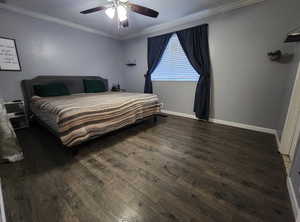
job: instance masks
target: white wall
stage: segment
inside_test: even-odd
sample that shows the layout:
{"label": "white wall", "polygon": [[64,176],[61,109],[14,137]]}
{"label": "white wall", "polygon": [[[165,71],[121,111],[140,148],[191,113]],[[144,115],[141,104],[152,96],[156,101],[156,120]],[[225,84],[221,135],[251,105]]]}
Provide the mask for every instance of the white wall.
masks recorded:
{"label": "white wall", "polygon": [[[280,49],[284,52],[291,52],[293,44],[283,44],[284,40],[288,31],[299,26],[300,16],[299,10],[300,6],[300,1],[296,0],[285,1],[279,0],[268,0],[260,4],[226,13],[179,27],[176,30],[209,22],[209,35],[210,49],[213,73],[212,92],[212,108],[211,117],[218,119],[277,129],[279,124],[278,120],[282,115],[282,109],[286,93],[286,87],[290,77],[293,64],[280,64],[269,60],[267,56],[268,52]],[[125,82],[127,89],[135,91],[143,91],[144,81],[144,75],[147,69],[147,36],[125,41],[124,47],[124,59],[136,59],[137,67],[125,67]],[[154,83],[155,92],[159,94],[169,110],[178,112],[193,113],[193,104],[195,83]],[[174,29],[164,30],[164,33],[174,31]]]}
{"label": "white wall", "polygon": [[38,75],[99,75],[109,79],[110,84],[120,81],[121,85],[123,81],[123,76],[121,70],[121,46],[119,41],[114,40],[94,34],[89,33],[57,24],[6,11],[5,9],[0,9],[0,36],[17,39],[16,40],[23,72],[0,72],[0,88],[3,95],[6,100],[18,99],[22,98],[20,86],[20,80],[32,78]]}

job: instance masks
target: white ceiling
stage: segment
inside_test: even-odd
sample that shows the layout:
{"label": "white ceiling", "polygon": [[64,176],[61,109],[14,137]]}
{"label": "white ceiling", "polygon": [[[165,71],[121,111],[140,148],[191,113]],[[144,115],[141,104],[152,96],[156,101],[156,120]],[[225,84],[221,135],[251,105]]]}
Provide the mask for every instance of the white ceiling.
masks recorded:
{"label": "white ceiling", "polygon": [[129,19],[130,27],[125,29],[118,30],[117,22],[108,18],[103,11],[87,15],[80,14],[81,11],[94,7],[107,4],[107,0],[6,0],[6,4],[54,17],[78,24],[95,29],[116,37],[122,37],[136,33],[146,28],[175,20],[180,18],[206,9],[213,8],[229,3],[235,2],[238,0],[130,0],[130,2],[154,9],[160,12],[158,19],[147,17],[131,12],[129,14]]}

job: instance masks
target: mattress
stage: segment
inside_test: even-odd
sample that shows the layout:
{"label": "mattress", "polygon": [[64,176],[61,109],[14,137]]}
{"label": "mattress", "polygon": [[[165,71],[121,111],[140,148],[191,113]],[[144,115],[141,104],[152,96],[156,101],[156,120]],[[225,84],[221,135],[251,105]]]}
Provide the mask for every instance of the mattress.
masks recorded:
{"label": "mattress", "polygon": [[161,105],[157,96],[152,94],[131,93],[109,92],[104,93],[82,94],[76,94],[68,96],[52,97],[43,98],[35,96],[31,99],[31,111],[57,134],[64,145],[70,147],[81,143],[95,137],[112,131],[134,123],[138,120],[159,113],[161,108]]}

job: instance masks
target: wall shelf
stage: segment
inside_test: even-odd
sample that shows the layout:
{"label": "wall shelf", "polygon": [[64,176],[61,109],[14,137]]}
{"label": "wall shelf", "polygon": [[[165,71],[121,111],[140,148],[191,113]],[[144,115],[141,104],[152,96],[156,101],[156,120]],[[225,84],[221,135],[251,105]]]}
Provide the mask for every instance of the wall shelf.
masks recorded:
{"label": "wall shelf", "polygon": [[130,63],[126,64],[127,66],[132,67],[132,66],[136,66],[136,64],[134,63]]}

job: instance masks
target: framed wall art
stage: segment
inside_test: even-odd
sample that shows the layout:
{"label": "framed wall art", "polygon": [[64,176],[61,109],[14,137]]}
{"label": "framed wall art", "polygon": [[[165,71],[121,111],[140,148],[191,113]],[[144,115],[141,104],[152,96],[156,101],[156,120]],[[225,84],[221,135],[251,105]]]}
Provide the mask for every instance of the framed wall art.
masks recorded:
{"label": "framed wall art", "polygon": [[15,40],[3,37],[0,37],[0,71],[21,71],[21,67],[20,63],[17,49]]}

